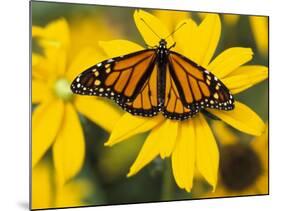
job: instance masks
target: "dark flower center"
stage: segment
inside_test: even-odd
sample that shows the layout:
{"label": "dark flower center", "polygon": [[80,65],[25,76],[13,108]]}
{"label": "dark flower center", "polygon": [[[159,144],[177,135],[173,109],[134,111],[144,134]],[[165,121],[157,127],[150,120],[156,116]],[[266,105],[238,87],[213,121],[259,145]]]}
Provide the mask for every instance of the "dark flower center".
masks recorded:
{"label": "dark flower center", "polygon": [[257,179],[260,175],[262,171],[262,165],[260,160],[256,152],[248,146],[244,145],[236,144],[224,146],[221,151],[221,163],[220,170],[221,178],[222,182],[227,189],[234,191],[242,191],[250,186],[255,183]]}

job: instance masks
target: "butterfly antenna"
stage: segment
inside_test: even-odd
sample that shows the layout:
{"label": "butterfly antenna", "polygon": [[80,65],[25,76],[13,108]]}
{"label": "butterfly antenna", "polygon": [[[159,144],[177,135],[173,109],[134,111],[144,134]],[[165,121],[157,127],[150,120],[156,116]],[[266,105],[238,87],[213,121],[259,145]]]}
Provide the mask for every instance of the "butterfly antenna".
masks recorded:
{"label": "butterfly antenna", "polygon": [[146,22],[145,22],[143,18],[139,19],[142,20],[147,27],[160,39],[162,38],[149,26]]}
{"label": "butterfly antenna", "polygon": [[166,39],[171,36],[183,26],[187,23],[185,22],[184,22],[179,26],[171,33],[164,39]]}

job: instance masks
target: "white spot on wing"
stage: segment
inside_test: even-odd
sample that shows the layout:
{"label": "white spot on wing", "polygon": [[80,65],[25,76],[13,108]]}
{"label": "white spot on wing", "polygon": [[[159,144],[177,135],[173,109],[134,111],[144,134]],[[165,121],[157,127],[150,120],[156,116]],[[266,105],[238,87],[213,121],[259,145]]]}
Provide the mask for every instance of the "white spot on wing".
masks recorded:
{"label": "white spot on wing", "polygon": [[108,59],[107,62],[110,63],[114,61],[113,59]]}

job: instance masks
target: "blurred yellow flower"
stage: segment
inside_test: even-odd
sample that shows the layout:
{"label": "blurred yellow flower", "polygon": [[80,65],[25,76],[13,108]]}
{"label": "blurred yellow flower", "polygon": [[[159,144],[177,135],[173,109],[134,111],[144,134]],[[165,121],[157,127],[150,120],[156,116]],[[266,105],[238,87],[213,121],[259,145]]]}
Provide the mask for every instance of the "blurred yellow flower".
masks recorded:
{"label": "blurred yellow flower", "polygon": [[235,134],[230,131],[224,123],[225,122],[219,121],[213,121],[211,125],[215,135],[218,140],[222,140],[224,145],[230,143],[231,144],[236,142],[238,138],[237,137]]}
{"label": "blurred yellow flower", "polygon": [[[76,17],[74,16],[69,24],[71,29],[70,33],[71,47],[70,57],[75,56],[75,54],[85,47],[90,47],[99,51],[98,55],[106,56],[100,49],[98,45],[98,40],[102,39],[105,40],[110,40],[114,37],[119,36],[120,32],[116,26],[113,26],[106,22],[106,18],[101,13],[95,16],[87,15],[86,17],[82,16],[82,17],[78,16]],[[110,26],[110,31],[109,29]]]}
{"label": "blurred yellow flower", "polygon": [[[65,19],[60,19],[50,23],[44,28],[36,26],[32,27],[32,34],[43,48],[44,56],[33,52],[32,59],[32,103],[38,104],[32,115],[32,167],[35,167],[47,150],[52,147],[53,159],[58,181],[62,185],[77,174],[83,165],[85,153],[85,147],[83,131],[79,119],[78,113],[82,114],[109,132],[112,130],[114,124],[120,116],[118,111],[100,98],[75,96],[72,93],[70,89],[70,83],[77,74],[88,67],[104,59],[104,57],[97,51],[90,48],[85,48],[76,53],[71,60],[68,57],[71,50],[69,26]],[[107,113],[107,117],[103,116]]]}
{"label": "blurred yellow flower", "polygon": [[[212,193],[204,193],[194,197],[206,198],[213,197],[240,196],[245,195],[268,194],[268,124],[266,127],[266,131],[260,136],[255,138],[248,143],[241,142],[239,143],[238,137],[234,133],[224,126],[216,123],[214,130],[218,134],[222,132],[228,135],[218,138],[222,145],[221,150],[221,163],[219,181],[216,191]],[[237,138],[231,142],[229,139],[229,135]]]}
{"label": "blurred yellow flower", "polygon": [[[106,145],[112,146],[136,134],[145,132],[151,130],[136,160],[132,166],[127,176],[131,176],[135,174],[151,161],[159,155],[162,159],[171,156],[174,177],[178,186],[188,191],[192,189],[195,166],[212,187],[215,188],[217,183],[217,175],[219,160],[219,152],[212,132],[204,116],[200,114],[189,120],[182,122],[165,119],[160,115],[152,118],[135,117],[126,112],[116,124]],[[254,65],[241,66],[252,59],[252,51],[248,48],[235,47],[225,50],[211,62],[212,58],[220,37],[221,29],[221,24],[219,16],[215,14],[208,14],[199,26],[191,19],[184,20],[177,25],[186,22],[185,26],[176,32],[173,37],[169,37],[166,41],[170,47],[176,41],[175,51],[179,52],[212,72],[230,89],[234,95],[267,78],[268,76],[267,67]],[[264,130],[264,123],[257,114],[245,105],[236,101],[236,108],[231,111],[223,111],[208,109],[208,111],[239,130],[252,135],[261,135]],[[146,43],[150,46],[158,45],[159,39],[153,33],[144,23],[142,19],[161,37],[167,37],[170,33],[165,24],[156,17],[142,10],[137,10],[134,14],[134,19],[138,29]],[[135,43],[125,40],[115,40],[107,42],[100,42],[100,45],[110,57],[119,56],[143,49],[143,47]]]}
{"label": "blurred yellow flower", "polygon": [[32,170],[32,197],[31,201],[32,203],[31,208],[34,209],[60,208],[65,207],[78,206],[82,206],[89,205],[85,202],[85,198],[91,194],[92,190],[92,184],[88,180],[84,179],[78,179],[72,180],[66,184],[62,187],[58,186],[54,183],[54,179],[53,168],[51,164],[46,161],[41,161]]}
{"label": "blurred yellow flower", "polygon": [[268,17],[258,16],[250,16],[249,18],[251,27],[257,47],[258,51],[264,56],[268,54]]}
{"label": "blurred yellow flower", "polygon": [[[227,26],[232,27],[238,22],[240,15],[232,14],[221,14],[221,18],[222,17],[224,22]],[[199,12],[198,14],[197,12],[197,17],[198,15],[200,19],[203,20],[208,14],[209,13],[205,13]]]}
{"label": "blurred yellow flower", "polygon": [[223,14],[222,17],[223,15],[223,19],[225,24],[231,26],[229,27],[233,26],[238,22],[240,15],[232,14]]}

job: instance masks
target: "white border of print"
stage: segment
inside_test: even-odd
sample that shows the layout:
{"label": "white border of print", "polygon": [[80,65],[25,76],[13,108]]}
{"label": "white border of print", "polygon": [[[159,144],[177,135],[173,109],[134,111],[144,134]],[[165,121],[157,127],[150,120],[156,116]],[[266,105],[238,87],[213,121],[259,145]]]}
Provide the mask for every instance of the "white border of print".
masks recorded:
{"label": "white border of print", "polygon": [[[29,94],[29,5],[28,0],[10,0],[2,2],[0,10],[1,30],[0,37],[1,43],[0,48],[1,80],[0,84],[1,96],[0,145],[0,163],[1,169],[0,180],[1,210],[28,210],[29,184]],[[101,211],[110,209],[115,210],[121,209],[125,211],[151,209],[172,210],[202,210],[233,211],[250,209],[255,211],[262,210],[273,210],[279,207],[280,203],[278,192],[280,191],[281,173],[279,158],[281,147],[281,139],[279,134],[281,117],[280,112],[281,98],[279,92],[281,90],[280,83],[281,74],[280,55],[280,45],[281,33],[280,20],[281,20],[278,1],[274,0],[237,0],[233,1],[225,0],[218,0],[214,1],[208,0],[149,0],[151,1],[137,0],[132,1],[124,0],[75,0],[65,0],[68,2],[79,3],[156,8],[171,9],[216,12],[244,14],[266,15],[270,15],[270,74],[271,78],[270,83],[270,157],[270,196],[246,197],[184,201],[155,203],[80,208],[68,209],[75,211],[96,210]],[[59,0],[56,2],[64,2]]]}

